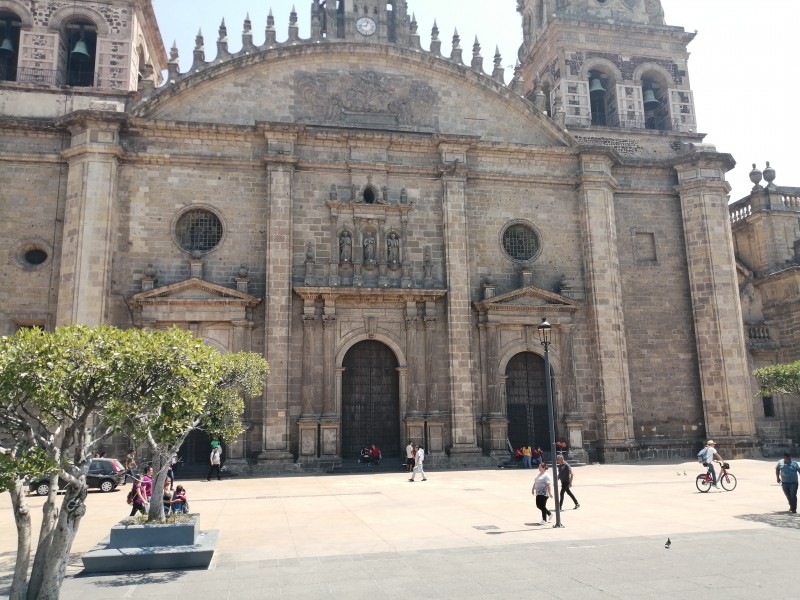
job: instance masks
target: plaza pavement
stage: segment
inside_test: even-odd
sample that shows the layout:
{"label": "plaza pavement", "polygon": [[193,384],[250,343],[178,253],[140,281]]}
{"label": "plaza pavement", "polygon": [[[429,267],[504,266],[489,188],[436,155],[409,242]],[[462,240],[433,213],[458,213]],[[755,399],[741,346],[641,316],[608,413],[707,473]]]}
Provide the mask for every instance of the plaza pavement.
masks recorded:
{"label": "plaza pavement", "polygon": [[[359,474],[238,478],[209,482],[177,479],[187,487],[192,511],[201,513],[200,528],[220,530],[219,547],[209,570],[118,574],[91,576],[81,575],[80,555],[106,536],[111,526],[128,514],[124,488],[109,494],[90,492],[84,517],[72,549],[74,554],[62,590],[62,600],[123,598],[245,600],[253,598],[378,600],[400,598],[518,599],[523,598],[583,599],[610,598],[641,599],[800,597],[796,575],[800,547],[800,517],[787,513],[788,505],[773,475],[777,459],[730,461],[740,484],[733,492],[698,493],[693,482],[702,467],[696,463],[653,463],[577,466],[574,491],[582,506],[576,511],[567,497],[562,529],[537,525],[540,517],[530,493],[533,471],[518,469],[430,471],[427,481],[408,482],[406,473],[387,467]],[[7,594],[17,541],[8,493],[0,497],[0,596]],[[30,497],[33,515],[38,520],[43,499]],[[668,536],[673,543],[668,550],[663,546]]]}

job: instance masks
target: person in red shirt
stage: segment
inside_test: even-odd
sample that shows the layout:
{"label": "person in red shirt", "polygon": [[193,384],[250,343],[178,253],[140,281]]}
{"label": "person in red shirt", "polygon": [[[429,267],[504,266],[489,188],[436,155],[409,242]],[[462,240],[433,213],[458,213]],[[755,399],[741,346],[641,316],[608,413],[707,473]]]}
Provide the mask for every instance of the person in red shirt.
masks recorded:
{"label": "person in red shirt", "polygon": [[373,443],[370,449],[370,459],[372,463],[378,465],[382,457],[381,450]]}

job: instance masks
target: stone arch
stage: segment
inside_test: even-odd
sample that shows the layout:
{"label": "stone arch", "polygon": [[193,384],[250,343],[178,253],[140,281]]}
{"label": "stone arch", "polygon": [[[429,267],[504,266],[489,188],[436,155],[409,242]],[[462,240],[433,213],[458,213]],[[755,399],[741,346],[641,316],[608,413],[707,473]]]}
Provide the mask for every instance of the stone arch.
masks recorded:
{"label": "stone arch", "polygon": [[110,31],[108,24],[103,16],[95,10],[85,5],[70,5],[62,8],[54,12],[49,21],[48,26],[51,31],[56,31],[60,32],[64,26],[71,21],[78,20],[86,20],[92,22],[97,29],[97,33],[98,37],[109,37]]}
{"label": "stone arch", "polygon": [[676,84],[672,75],[667,69],[657,63],[645,62],[638,66],[633,75],[633,80],[638,82],[642,80],[642,78],[650,72],[654,71],[661,75],[669,87],[675,87]]}
{"label": "stone arch", "polygon": [[[530,352],[538,355],[544,358],[544,350],[539,342],[527,343],[518,341],[510,344],[501,349],[500,358],[498,368],[498,373],[502,375],[506,373],[508,362],[516,355],[522,352]],[[550,356],[550,365],[554,378],[559,378],[562,374],[562,367],[557,357],[551,351]]]}
{"label": "stone arch", "polygon": [[580,71],[580,79],[587,79],[591,71],[597,70],[614,77],[615,82],[620,83],[624,80],[622,73],[614,63],[607,59],[600,57],[593,57],[586,60],[583,64]]}
{"label": "stone arch", "polygon": [[32,14],[28,8],[28,7],[18,0],[0,0],[0,12],[7,12],[14,13],[20,20],[20,26],[23,28],[30,28],[33,24],[33,19]]}
{"label": "stone arch", "polygon": [[372,334],[368,334],[364,332],[354,333],[344,339],[336,350],[335,365],[336,369],[341,369],[343,362],[345,356],[351,347],[362,341],[372,340],[380,342],[389,347],[394,353],[398,361],[398,368],[407,368],[408,365],[405,353],[397,341],[390,337],[379,332]]}

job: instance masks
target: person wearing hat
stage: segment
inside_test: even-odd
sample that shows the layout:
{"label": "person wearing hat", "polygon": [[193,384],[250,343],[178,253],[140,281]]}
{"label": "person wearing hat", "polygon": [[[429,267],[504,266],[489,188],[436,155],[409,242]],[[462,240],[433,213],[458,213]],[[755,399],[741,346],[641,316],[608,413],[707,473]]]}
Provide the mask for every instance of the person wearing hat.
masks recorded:
{"label": "person wearing hat", "polygon": [[715,449],[715,442],[712,440],[708,440],[706,447],[701,450],[697,455],[704,465],[708,466],[708,470],[711,474],[713,483],[718,488],[721,487],[717,478],[713,461],[716,460],[722,462],[722,458]]}
{"label": "person wearing hat", "polygon": [[781,484],[783,491],[789,503],[789,513],[796,513],[797,509],[798,477],[798,472],[800,472],[800,467],[797,462],[793,460],[790,453],[786,452],[782,461],[780,461],[776,467],[776,478],[778,483]]}

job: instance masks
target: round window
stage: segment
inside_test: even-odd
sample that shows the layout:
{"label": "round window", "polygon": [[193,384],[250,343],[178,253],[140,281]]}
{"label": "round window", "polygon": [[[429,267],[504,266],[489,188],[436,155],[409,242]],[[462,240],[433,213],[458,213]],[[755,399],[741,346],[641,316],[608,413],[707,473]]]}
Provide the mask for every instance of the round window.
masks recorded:
{"label": "round window", "polygon": [[540,248],[538,236],[534,229],[529,225],[521,223],[514,223],[506,228],[502,236],[503,249],[509,257],[516,261],[530,261],[536,256]]}
{"label": "round window", "polygon": [[16,248],[15,253],[16,259],[21,266],[28,270],[35,270],[43,267],[50,262],[52,251],[48,244],[37,240],[26,240]]}
{"label": "round window", "polygon": [[24,255],[24,261],[30,265],[35,266],[41,265],[47,260],[48,256],[47,252],[41,249],[37,248],[28,250]]}
{"label": "round window", "polygon": [[218,246],[223,236],[223,228],[219,217],[211,211],[203,209],[192,209],[181,215],[176,224],[175,234],[180,247],[187,252],[198,252],[202,254],[209,252]]}

